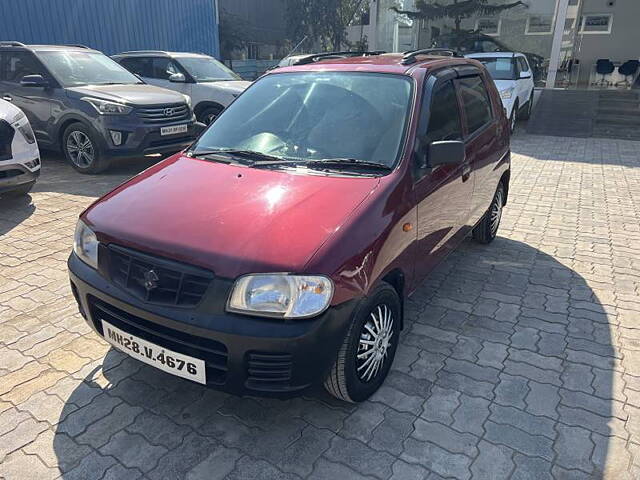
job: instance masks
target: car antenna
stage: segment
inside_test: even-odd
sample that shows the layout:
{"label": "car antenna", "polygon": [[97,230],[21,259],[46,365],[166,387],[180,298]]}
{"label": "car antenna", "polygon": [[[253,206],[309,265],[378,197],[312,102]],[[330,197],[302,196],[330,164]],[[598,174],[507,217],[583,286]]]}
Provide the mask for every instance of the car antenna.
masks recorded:
{"label": "car antenna", "polygon": [[308,37],[308,35],[305,35],[301,41],[282,59],[281,60],[281,61],[291,56],[303,43]]}

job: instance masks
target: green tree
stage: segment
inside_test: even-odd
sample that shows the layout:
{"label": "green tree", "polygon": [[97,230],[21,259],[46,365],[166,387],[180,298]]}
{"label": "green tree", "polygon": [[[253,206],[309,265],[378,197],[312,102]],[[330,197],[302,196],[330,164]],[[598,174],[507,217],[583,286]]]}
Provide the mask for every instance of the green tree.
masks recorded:
{"label": "green tree", "polygon": [[225,11],[220,15],[219,34],[221,55],[223,59],[232,59],[234,50],[240,50],[245,48],[248,42],[246,36],[246,31],[248,27],[247,23],[241,18],[235,15],[230,14]]}
{"label": "green tree", "polygon": [[369,0],[287,0],[286,17],[288,29],[288,36],[293,44],[306,35],[309,43],[314,45],[318,42],[323,50],[340,51],[345,41],[346,29],[353,21],[357,14],[365,9],[368,5]]}
{"label": "green tree", "polygon": [[413,19],[430,19],[453,18],[455,25],[455,33],[460,34],[461,30],[460,26],[462,19],[481,15],[485,15],[489,16],[498,14],[503,11],[519,6],[529,7],[520,0],[505,4],[489,4],[487,0],[452,0],[452,3],[444,4],[434,1],[429,3],[425,0],[415,0],[416,11],[401,10],[394,6],[389,8],[397,13],[405,15]]}

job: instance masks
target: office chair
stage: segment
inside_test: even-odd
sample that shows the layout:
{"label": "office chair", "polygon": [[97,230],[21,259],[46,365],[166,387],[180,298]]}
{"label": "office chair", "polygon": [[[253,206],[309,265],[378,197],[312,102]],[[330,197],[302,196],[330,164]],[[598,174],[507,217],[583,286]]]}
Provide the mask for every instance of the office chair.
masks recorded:
{"label": "office chair", "polygon": [[598,81],[594,83],[594,85],[607,87],[612,83],[605,79],[606,75],[610,75],[615,69],[613,62],[609,59],[598,59],[596,62],[596,73],[602,75],[602,78]]}
{"label": "office chair", "polygon": [[[628,60],[618,67],[618,73],[625,76],[625,80],[616,83],[616,86],[623,85],[627,88],[631,88],[631,82],[633,81],[633,77],[637,72],[640,67],[640,61],[636,60]],[[631,79],[628,78],[631,77]]]}

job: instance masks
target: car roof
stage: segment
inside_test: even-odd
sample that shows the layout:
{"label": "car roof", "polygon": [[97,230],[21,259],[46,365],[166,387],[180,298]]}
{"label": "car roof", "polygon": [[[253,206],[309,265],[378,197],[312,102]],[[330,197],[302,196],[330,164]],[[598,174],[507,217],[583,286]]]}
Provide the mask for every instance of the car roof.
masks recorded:
{"label": "car roof", "polygon": [[479,52],[475,53],[465,54],[465,57],[470,58],[509,58],[515,56],[524,56],[524,54],[517,52]]}
{"label": "car roof", "polygon": [[24,49],[32,51],[76,51],[83,52],[102,53],[98,51],[82,45],[46,45],[40,44],[28,45],[22,44],[18,42],[0,42],[0,48]]}
{"label": "car roof", "polygon": [[300,71],[345,71],[407,74],[412,70],[419,68],[428,69],[440,68],[449,65],[470,65],[477,66],[478,64],[471,59],[467,59],[463,57],[456,57],[429,55],[417,55],[415,63],[404,63],[407,54],[399,53],[389,53],[385,54],[336,58],[319,59],[315,62],[302,65],[285,66],[268,72],[271,74]]}

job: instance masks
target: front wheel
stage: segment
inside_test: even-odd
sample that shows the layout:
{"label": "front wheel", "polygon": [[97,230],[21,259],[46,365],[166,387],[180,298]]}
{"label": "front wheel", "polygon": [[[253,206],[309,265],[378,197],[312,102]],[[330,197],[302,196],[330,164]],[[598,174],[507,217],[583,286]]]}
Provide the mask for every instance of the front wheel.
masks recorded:
{"label": "front wheel", "polygon": [[491,243],[495,239],[500,223],[502,215],[505,197],[505,188],[501,180],[500,182],[490,206],[478,225],[474,228],[472,233],[474,240],[480,243],[485,244]]}
{"label": "front wheel", "polygon": [[511,115],[509,119],[510,131],[513,134],[515,130],[518,116],[518,106],[517,102],[516,102],[513,107]]}
{"label": "front wheel", "polygon": [[395,289],[386,283],[382,283],[371,293],[355,311],[349,330],[338,352],[334,363],[324,385],[328,392],[337,398],[352,403],[364,401],[377,391],[388,374],[394,358],[398,344],[402,311],[400,298]]}
{"label": "front wheel", "polygon": [[81,123],[74,123],[65,130],[63,136],[62,147],[65,157],[77,171],[87,174],[95,174],[104,171],[109,165],[102,152],[99,144],[93,132],[88,127]]}
{"label": "front wheel", "polygon": [[196,116],[198,121],[206,125],[210,125],[217,117],[221,113],[223,109],[222,107],[209,107],[204,109]]}
{"label": "front wheel", "polygon": [[521,114],[520,117],[523,120],[528,120],[530,117],[532,110],[533,106],[534,96],[533,92],[532,92],[528,101],[526,107]]}

